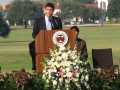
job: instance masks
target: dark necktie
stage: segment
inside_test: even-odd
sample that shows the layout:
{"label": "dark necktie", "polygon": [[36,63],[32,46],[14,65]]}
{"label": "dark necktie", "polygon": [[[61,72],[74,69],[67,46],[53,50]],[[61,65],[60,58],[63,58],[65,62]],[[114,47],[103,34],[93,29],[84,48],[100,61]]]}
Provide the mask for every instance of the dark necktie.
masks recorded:
{"label": "dark necktie", "polygon": [[51,24],[52,28],[53,30],[54,28],[54,22],[52,17],[49,17],[49,20]]}

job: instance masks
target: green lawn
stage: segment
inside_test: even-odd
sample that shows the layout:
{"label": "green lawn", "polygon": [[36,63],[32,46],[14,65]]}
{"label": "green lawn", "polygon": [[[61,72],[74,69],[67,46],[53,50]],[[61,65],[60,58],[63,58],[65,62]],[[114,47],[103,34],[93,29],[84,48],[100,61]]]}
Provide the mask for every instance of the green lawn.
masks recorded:
{"label": "green lawn", "polygon": [[92,48],[112,48],[113,54],[114,65],[115,64],[119,64],[120,66],[120,26],[118,25],[107,25],[103,27],[80,27],[80,36],[84,39],[85,39],[87,44],[89,55],[89,60],[92,61],[91,58]]}
{"label": "green lawn", "polygon": [[8,71],[15,70],[23,68],[26,68],[27,70],[31,70],[31,59],[29,55],[28,48],[28,44],[32,39],[31,34],[31,30],[23,30],[23,29],[21,30],[17,29],[19,30],[14,30],[11,32],[9,37],[7,38],[0,38],[0,66],[2,67],[3,71]]}
{"label": "green lawn", "polygon": [[[2,67],[3,71],[8,71],[15,70],[19,69],[24,68],[28,70],[31,70],[31,59],[28,52],[28,44],[31,40],[32,42],[31,31],[33,29],[29,29],[25,30],[20,28],[16,28],[9,34],[11,35],[7,38],[0,38],[0,66]],[[86,40],[87,45],[88,49],[89,57],[90,62],[92,62],[91,56],[91,52],[92,48],[112,48],[113,52],[114,65],[115,64],[120,64],[120,26],[118,25],[107,25],[103,27],[80,27],[80,37]]]}

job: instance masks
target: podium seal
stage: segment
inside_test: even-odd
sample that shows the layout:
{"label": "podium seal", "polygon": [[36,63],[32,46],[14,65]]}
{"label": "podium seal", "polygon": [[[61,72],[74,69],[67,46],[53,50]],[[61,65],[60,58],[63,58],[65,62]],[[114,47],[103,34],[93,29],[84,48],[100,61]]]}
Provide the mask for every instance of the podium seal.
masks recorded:
{"label": "podium seal", "polygon": [[68,36],[66,32],[62,31],[58,31],[54,33],[53,36],[53,43],[58,46],[61,47],[66,45],[68,41]]}

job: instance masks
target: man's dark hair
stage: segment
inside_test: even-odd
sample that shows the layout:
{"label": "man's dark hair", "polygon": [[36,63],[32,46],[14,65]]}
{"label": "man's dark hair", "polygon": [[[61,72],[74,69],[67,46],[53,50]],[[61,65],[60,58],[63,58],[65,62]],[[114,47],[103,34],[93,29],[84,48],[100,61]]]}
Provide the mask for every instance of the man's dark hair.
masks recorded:
{"label": "man's dark hair", "polygon": [[53,3],[48,3],[45,5],[45,9],[47,7],[51,7],[54,11],[54,7],[55,8]]}
{"label": "man's dark hair", "polygon": [[76,30],[78,34],[79,32],[79,28],[77,26],[73,26],[69,29],[73,30],[71,29],[75,29],[75,32]]}

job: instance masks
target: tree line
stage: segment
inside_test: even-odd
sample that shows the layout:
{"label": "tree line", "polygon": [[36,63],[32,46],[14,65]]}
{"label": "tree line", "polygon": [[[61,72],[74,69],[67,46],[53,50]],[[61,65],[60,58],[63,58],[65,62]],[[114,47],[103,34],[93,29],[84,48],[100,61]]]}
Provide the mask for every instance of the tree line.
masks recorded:
{"label": "tree line", "polygon": [[[14,0],[11,5],[10,9],[7,15],[7,19],[9,20],[11,24],[17,23],[18,24],[23,24],[24,21],[33,20],[33,19],[42,15],[43,15],[42,8],[42,4],[43,4],[48,1],[44,0],[42,0],[35,2],[34,0],[34,2],[30,0]],[[99,20],[103,14],[102,10],[95,8],[89,8],[81,7],[80,4],[83,3],[91,3],[95,0],[60,0],[62,13],[61,12],[61,16],[63,19],[76,17],[81,16],[83,19],[83,23],[87,23],[90,22],[94,23],[96,21],[94,20]],[[105,16],[108,16],[111,21],[114,20],[118,22],[119,21],[120,13],[120,0],[110,0],[108,8],[108,11],[104,13]],[[49,0],[49,1],[54,3],[57,1],[55,0]]]}

